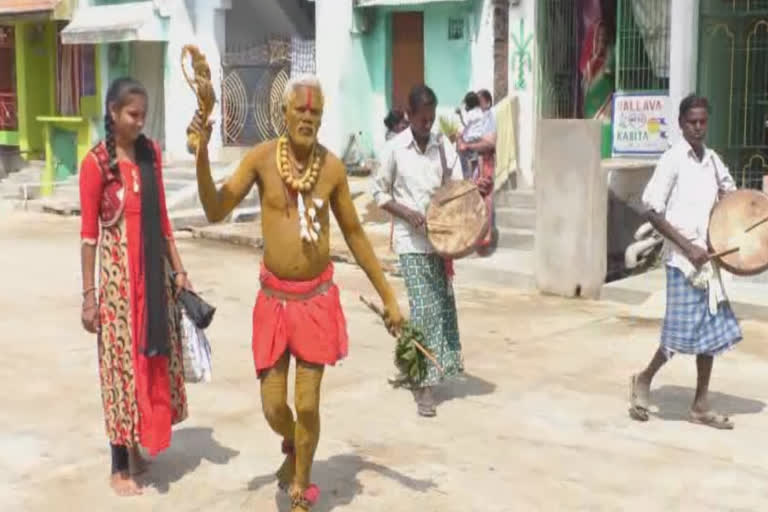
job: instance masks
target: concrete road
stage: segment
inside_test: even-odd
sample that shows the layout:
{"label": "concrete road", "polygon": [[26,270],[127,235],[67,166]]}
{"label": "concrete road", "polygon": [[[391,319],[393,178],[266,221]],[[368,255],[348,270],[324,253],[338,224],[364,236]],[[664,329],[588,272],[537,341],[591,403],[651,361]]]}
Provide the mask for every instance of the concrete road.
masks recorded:
{"label": "concrete road", "polygon": [[[440,390],[437,418],[418,418],[410,394],[388,388],[393,343],[375,317],[357,302],[357,291],[373,295],[360,269],[340,264],[337,269],[351,334],[351,357],[326,373],[322,406],[323,430],[313,477],[324,492],[316,511],[452,512],[682,510],[765,510],[768,506],[768,463],[765,434],[768,429],[768,349],[765,324],[744,321],[746,341],[715,363],[713,405],[735,418],[736,431],[718,431],[685,422],[695,374],[692,359],[676,358],[661,373],[652,395],[659,412],[646,424],[635,423],[625,414],[629,372],[640,369],[655,348],[659,321],[622,317],[618,305],[566,300],[507,290],[473,289],[471,274],[456,276],[467,377]],[[288,511],[287,498],[277,495],[273,472],[281,462],[280,443],[263,420],[250,352],[250,311],[256,290],[259,255],[252,250],[182,238],[180,248],[194,285],[220,309],[209,332],[214,352],[214,382],[188,386],[191,417],[176,429],[172,448],[153,461],[142,498],[114,498],[107,486],[108,454],[98,387],[95,340],[78,326],[80,297],[77,219],[6,212],[0,219],[0,407],[0,511],[104,510],[125,511]]]}

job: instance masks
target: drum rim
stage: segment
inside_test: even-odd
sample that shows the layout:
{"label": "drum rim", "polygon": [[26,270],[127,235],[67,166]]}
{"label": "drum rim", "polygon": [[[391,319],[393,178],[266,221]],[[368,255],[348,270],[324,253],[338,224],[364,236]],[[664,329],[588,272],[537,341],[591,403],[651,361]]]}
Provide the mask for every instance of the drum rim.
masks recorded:
{"label": "drum rim", "polygon": [[[738,276],[750,276],[759,274],[768,270],[768,257],[766,263],[759,267],[746,270],[736,267],[730,264],[724,259],[726,257],[719,257],[715,259],[719,266],[731,273]],[[712,252],[716,252],[718,249],[713,246],[711,238],[712,229],[712,219],[715,213],[715,211],[720,202],[719,200],[710,211],[709,222],[707,230],[707,247]],[[763,196],[764,200],[768,201],[768,194],[762,191],[754,189],[739,189],[733,192],[746,192],[760,196]]]}
{"label": "drum rim", "polygon": [[[438,255],[445,258],[458,259],[465,257],[477,251],[477,246],[480,240],[482,240],[490,228],[490,216],[486,207],[482,212],[483,219],[482,225],[472,243],[468,248],[454,253],[440,250],[434,244],[430,235],[429,223],[430,213],[434,207],[434,201],[430,200],[425,217],[425,223],[427,234],[427,240]],[[454,180],[460,183],[467,183],[477,187],[473,182],[466,180]],[[477,194],[484,203],[485,200],[476,188],[471,194]]]}

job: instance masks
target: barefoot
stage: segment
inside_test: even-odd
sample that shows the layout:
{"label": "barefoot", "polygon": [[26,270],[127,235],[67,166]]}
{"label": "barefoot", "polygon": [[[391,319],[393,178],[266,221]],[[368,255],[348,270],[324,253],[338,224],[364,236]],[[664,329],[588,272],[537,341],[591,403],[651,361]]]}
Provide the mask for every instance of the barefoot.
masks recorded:
{"label": "barefoot", "polygon": [[143,494],[141,488],[133,478],[124,473],[118,472],[110,476],[110,485],[118,496],[135,496]]}
{"label": "barefoot", "polygon": [[294,476],[295,468],[295,458],[292,454],[288,454],[276,474],[278,481],[278,487],[284,492],[288,492]]}
{"label": "barefoot", "polygon": [[147,471],[148,462],[142,457],[138,447],[133,447],[129,449],[129,472],[131,476],[136,476],[142,474]]}
{"label": "barefoot", "polygon": [[314,505],[316,504],[320,497],[320,490],[315,484],[311,484],[303,491],[294,483],[291,487],[290,492],[292,503],[291,512],[309,512]]}

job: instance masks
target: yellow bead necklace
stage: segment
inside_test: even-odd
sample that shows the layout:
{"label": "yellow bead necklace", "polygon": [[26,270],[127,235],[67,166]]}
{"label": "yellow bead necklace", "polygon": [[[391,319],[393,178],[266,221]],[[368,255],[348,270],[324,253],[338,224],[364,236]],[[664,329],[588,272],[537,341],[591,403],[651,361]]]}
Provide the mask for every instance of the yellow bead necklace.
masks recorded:
{"label": "yellow bead necklace", "polygon": [[284,182],[295,192],[308,192],[312,190],[318,181],[320,169],[320,161],[321,157],[320,153],[317,149],[317,145],[313,146],[312,150],[309,157],[307,167],[303,174],[299,172],[298,166],[289,153],[288,141],[287,137],[283,136],[278,139],[276,156],[279,173]]}

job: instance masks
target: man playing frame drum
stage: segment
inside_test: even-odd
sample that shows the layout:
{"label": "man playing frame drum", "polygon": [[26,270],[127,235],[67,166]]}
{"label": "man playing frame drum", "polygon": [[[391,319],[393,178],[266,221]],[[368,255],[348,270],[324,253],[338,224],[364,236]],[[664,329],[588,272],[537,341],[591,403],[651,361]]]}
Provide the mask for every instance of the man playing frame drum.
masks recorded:
{"label": "man playing frame drum", "polygon": [[[446,181],[463,179],[461,168],[455,150],[440,137],[432,133],[437,104],[436,94],[428,86],[420,85],[413,88],[409,96],[409,111],[410,127],[389,141],[388,150],[373,182],[373,194],[378,206],[394,216],[394,247],[399,256],[401,268],[408,294],[410,309],[410,320],[425,336],[425,347],[432,352],[442,368],[442,373],[432,364],[425,379],[415,385],[413,390],[417,405],[417,412],[423,416],[435,416],[435,408],[432,387],[447,377],[455,376],[463,371],[455,302],[450,277],[450,265],[437,253],[427,237],[426,228],[426,212],[432,198]],[[482,181],[477,184],[483,194],[491,193],[492,187],[489,181]]]}
{"label": "man playing frame drum", "polygon": [[731,348],[743,338],[740,328],[726,297],[717,266],[707,248],[707,237],[711,211],[721,195],[736,189],[733,179],[719,156],[704,144],[709,114],[709,104],[707,98],[691,95],[682,100],[679,110],[679,120],[683,138],[662,155],[642,198],[651,223],[665,238],[664,256],[667,278],[666,311],[661,334],[660,346],[645,369],[630,378],[630,416],[637,421],[648,421],[650,387],[653,377],[674,353],[695,354],[698,376],[695,397],[689,413],[689,421],[721,429],[733,429],[733,424],[729,418],[710,409],[708,401],[708,391],[714,356]]}

